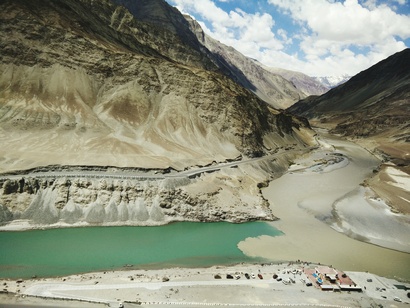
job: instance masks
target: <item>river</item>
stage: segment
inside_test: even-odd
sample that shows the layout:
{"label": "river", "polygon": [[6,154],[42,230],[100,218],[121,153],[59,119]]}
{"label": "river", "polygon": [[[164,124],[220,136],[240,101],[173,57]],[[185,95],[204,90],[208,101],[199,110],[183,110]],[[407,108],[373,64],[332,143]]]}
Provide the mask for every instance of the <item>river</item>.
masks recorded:
{"label": "river", "polygon": [[[263,193],[265,198],[269,200],[272,211],[281,220],[271,223],[275,227],[284,232],[284,236],[276,237],[264,236],[256,238],[249,238],[239,244],[240,249],[250,256],[262,257],[274,261],[299,259],[331,265],[347,271],[368,271],[382,276],[410,281],[410,254],[374,245],[366,242],[375,242],[372,238],[384,237],[386,246],[410,249],[409,223],[387,213],[385,208],[376,209],[370,205],[357,193],[363,180],[370,176],[379,163],[368,151],[351,142],[326,136],[319,139],[323,147],[300,161],[285,175],[271,182]],[[344,159],[337,163],[323,168],[315,164],[335,152]],[[353,230],[334,213],[343,211],[343,218],[356,226]],[[382,213],[385,213],[385,229],[380,228]],[[343,233],[336,231],[338,225],[346,226]],[[373,215],[376,210],[380,215]],[[352,194],[357,197],[351,199]]]}
{"label": "river", "polygon": [[[370,244],[372,234],[381,230],[372,227],[371,216],[364,220],[356,219],[360,215],[366,215],[365,202],[351,203],[361,195],[355,193],[355,199],[348,199],[380,163],[372,155],[352,142],[326,137],[321,137],[322,148],[297,162],[286,175],[273,181],[263,192],[265,198],[269,200],[272,211],[280,220],[270,223],[255,222],[242,224],[218,223],[177,223],[156,227],[96,227],[25,231],[21,232],[0,232],[0,277],[57,276],[92,271],[117,269],[127,264],[140,268],[182,266],[199,267],[266,260],[275,262],[300,260],[323,263],[348,271],[368,271],[382,276],[410,281],[410,254]],[[405,245],[409,241],[408,224],[401,225],[388,216],[389,231],[394,230],[384,242],[394,247],[396,239]],[[350,221],[366,221],[366,225],[355,225],[355,233],[347,235],[336,231],[343,221],[337,221],[335,211],[343,213],[337,217]],[[331,160],[336,157],[337,161],[331,164],[318,164],[326,160]],[[382,216],[376,215],[378,225]],[[343,205],[348,201],[348,206]]]}
{"label": "river", "polygon": [[237,247],[237,243],[249,236],[255,237],[266,234],[274,237],[283,233],[266,223],[256,222],[240,224],[222,223],[204,223],[182,222],[162,226],[144,227],[93,227],[22,231],[16,232],[0,232],[0,278],[25,278],[35,276],[41,277],[58,276],[85,272],[117,269],[127,265],[137,268],[156,268],[177,266],[200,267],[222,264],[227,265],[242,262],[255,262],[261,260],[244,255]]}

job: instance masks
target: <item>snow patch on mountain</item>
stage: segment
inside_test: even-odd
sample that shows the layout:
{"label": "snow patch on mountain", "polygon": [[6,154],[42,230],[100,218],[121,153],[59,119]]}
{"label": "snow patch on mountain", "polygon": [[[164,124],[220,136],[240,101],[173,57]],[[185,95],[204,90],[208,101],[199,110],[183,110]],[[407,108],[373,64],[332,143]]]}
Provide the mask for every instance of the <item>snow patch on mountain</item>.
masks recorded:
{"label": "snow patch on mountain", "polygon": [[346,75],[342,75],[340,76],[327,76],[317,77],[313,77],[315,80],[319,82],[325,86],[329,88],[333,88],[348,81],[351,77],[352,76]]}

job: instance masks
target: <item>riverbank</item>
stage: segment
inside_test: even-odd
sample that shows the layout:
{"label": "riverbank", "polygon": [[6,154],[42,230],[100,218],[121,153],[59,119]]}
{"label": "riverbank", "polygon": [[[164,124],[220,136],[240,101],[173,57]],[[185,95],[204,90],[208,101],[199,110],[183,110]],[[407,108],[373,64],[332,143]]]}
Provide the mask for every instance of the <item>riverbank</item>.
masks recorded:
{"label": "riverbank", "polygon": [[[409,302],[406,289],[410,286],[391,279],[384,278],[370,273],[343,272],[339,269],[306,262],[287,262],[276,264],[240,264],[233,266],[216,266],[208,268],[175,268],[156,270],[135,270],[100,272],[56,278],[16,281],[4,280],[0,282],[10,294],[0,294],[0,301],[5,304],[31,304],[40,302],[44,305],[51,302],[56,305],[69,307],[76,303],[86,307],[118,307],[119,303],[124,303],[125,307],[164,307],[171,304],[175,307],[184,306],[196,307],[209,306],[250,307],[272,306],[279,307],[293,305],[304,307],[369,307],[381,304],[383,306],[395,304],[399,307]],[[323,291],[317,283],[307,287],[306,283],[314,281],[313,275],[324,275],[324,271],[334,271],[345,277],[332,284],[326,280],[323,284],[335,287],[348,281],[355,290],[335,292]],[[394,298],[402,299],[403,303],[395,302]]]}

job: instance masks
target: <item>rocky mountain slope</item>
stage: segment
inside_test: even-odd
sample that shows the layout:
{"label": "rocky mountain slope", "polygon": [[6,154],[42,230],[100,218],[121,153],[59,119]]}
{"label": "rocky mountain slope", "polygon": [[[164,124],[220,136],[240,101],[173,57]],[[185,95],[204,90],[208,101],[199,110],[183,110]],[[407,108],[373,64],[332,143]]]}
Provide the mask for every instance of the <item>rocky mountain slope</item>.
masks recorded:
{"label": "rocky mountain slope", "polygon": [[324,85],[320,82],[313,78],[303,73],[295,71],[288,70],[280,68],[267,67],[262,65],[266,69],[271,72],[279,75],[293,83],[296,88],[303,92],[305,96],[317,95],[321,95],[327,92],[331,88]]}
{"label": "rocky mountain slope", "polygon": [[[255,155],[279,143],[285,144],[275,118],[279,113],[270,109],[256,97],[218,72],[218,68],[200,48],[199,44],[186,44],[182,38],[171,31],[167,31],[154,21],[148,22],[138,20],[126,9],[107,0],[96,2],[89,0],[62,0],[58,1],[6,1],[2,3],[1,77],[0,82],[1,96],[0,123],[3,137],[15,151],[4,153],[2,168],[32,167],[36,164],[54,163],[101,164],[183,168],[196,163],[203,164],[235,157],[242,154]],[[155,15],[151,8],[155,1],[140,1],[138,5]],[[166,6],[173,18],[183,18],[173,8]]]}
{"label": "rocky mountain slope", "polygon": [[[237,212],[243,211],[243,219],[272,218],[260,193],[259,185],[287,165],[288,160],[266,165],[252,165],[202,175],[183,183],[172,181],[121,180],[120,184],[104,178],[98,181],[78,175],[68,180],[55,178],[50,165],[69,166],[103,166],[153,168],[157,170],[179,170],[246,157],[250,158],[272,153],[286,147],[303,148],[312,143],[312,135],[306,122],[277,111],[235,82],[221,60],[216,59],[189,31],[188,23],[179,12],[161,0],[116,1],[106,0],[8,0],[0,2],[0,134],[3,146],[0,150],[0,172],[42,167],[49,171],[44,179],[23,172],[24,185],[17,179],[1,178],[0,220],[7,221],[21,218],[47,224],[61,220],[94,223],[123,222],[120,207],[123,201],[129,211],[141,211],[146,214],[131,215],[125,220],[130,224],[151,222],[189,219],[206,220],[237,220]],[[115,204],[118,216],[111,216]],[[182,184],[184,193],[177,190]],[[156,190],[150,193],[152,185]]]}
{"label": "rocky mountain slope", "polygon": [[398,159],[409,160],[410,146],[410,91],[410,49],[406,49],[391,56],[353,77],[345,83],[318,97],[311,97],[301,101],[289,108],[289,112],[307,117],[331,128],[334,133],[357,138],[373,142],[376,147]]}
{"label": "rocky mountain slope", "polygon": [[204,46],[211,51],[216,58],[220,61],[225,69],[231,72],[231,76],[239,83],[253,92],[259,97],[275,108],[284,109],[292,105],[299,100],[305,98],[310,95],[319,95],[325,93],[328,89],[312,78],[302,73],[279,69],[265,67],[257,61],[243,55],[232,47],[223,44],[204,33],[200,25],[189,16],[185,16],[193,32]]}

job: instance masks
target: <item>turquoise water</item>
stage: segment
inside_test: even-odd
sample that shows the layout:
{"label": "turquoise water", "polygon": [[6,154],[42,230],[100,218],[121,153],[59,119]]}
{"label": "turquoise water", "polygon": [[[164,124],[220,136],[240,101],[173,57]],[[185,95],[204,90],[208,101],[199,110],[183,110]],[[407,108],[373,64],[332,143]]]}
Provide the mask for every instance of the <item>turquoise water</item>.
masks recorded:
{"label": "turquoise water", "polygon": [[0,278],[26,278],[35,275],[39,277],[58,276],[92,271],[116,269],[128,264],[138,267],[199,266],[209,266],[219,264],[227,264],[256,260],[244,255],[237,247],[238,243],[248,237],[256,237],[262,235],[278,236],[283,233],[266,223],[254,222],[241,224],[219,223],[200,223],[183,222],[155,227],[95,227],[21,231],[23,232],[0,232]]}

